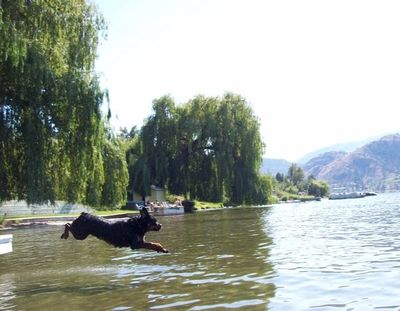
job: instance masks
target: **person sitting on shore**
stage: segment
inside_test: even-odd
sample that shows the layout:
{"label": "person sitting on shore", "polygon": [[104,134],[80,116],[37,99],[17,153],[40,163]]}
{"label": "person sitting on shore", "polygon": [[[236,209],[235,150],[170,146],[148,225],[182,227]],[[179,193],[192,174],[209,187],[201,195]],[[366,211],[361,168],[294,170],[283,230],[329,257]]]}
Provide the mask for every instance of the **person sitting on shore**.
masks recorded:
{"label": "person sitting on shore", "polygon": [[182,207],[182,204],[180,199],[178,197],[175,201],[174,205],[177,207]]}
{"label": "person sitting on shore", "polygon": [[163,201],[161,204],[162,207],[164,208],[168,208],[171,206],[167,203],[169,202]]}

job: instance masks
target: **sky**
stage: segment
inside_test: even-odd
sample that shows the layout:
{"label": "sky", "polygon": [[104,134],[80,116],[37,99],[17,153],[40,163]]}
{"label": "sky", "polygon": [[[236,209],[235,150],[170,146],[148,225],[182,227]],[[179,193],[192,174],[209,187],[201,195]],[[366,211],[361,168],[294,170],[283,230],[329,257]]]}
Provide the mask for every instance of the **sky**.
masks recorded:
{"label": "sky", "polygon": [[315,0],[92,0],[103,15],[108,25],[107,38],[101,41],[96,68],[104,88],[108,88],[113,128],[140,126],[150,114],[153,100],[167,94],[171,95],[177,104],[185,103],[196,95],[221,96],[228,91],[239,94],[246,99],[260,123],[261,136],[266,146],[265,157],[282,158],[294,162],[305,154],[333,144],[362,140],[368,137],[400,131],[400,119],[396,109],[400,101],[400,1],[340,0],[331,1]]}

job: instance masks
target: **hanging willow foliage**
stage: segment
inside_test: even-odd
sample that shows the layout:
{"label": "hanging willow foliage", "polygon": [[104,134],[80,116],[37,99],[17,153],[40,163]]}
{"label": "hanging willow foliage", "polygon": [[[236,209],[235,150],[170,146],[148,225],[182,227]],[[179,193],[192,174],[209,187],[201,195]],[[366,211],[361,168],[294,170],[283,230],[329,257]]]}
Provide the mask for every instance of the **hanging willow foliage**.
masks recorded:
{"label": "hanging willow foliage", "polygon": [[147,120],[141,131],[141,138],[143,146],[143,153],[137,165],[132,186],[137,192],[144,193],[144,189],[150,184],[166,187],[171,193],[184,195],[193,199],[198,199],[210,201],[223,201],[235,204],[267,202],[270,189],[261,189],[265,183],[260,182],[259,169],[261,163],[264,146],[260,137],[258,120],[254,115],[248,103],[240,96],[229,93],[220,98],[198,96],[181,106],[176,106],[171,98],[167,96],[158,99],[153,102],[153,113]]}
{"label": "hanging willow foliage", "polygon": [[0,4],[0,200],[11,199],[26,199],[28,203],[51,202],[57,199],[101,205],[104,194],[102,187],[106,181],[104,175],[105,163],[104,154],[106,137],[100,108],[103,101],[104,93],[100,88],[94,67],[99,36],[105,29],[105,23],[95,8],[84,0],[54,0],[50,1],[2,0]]}

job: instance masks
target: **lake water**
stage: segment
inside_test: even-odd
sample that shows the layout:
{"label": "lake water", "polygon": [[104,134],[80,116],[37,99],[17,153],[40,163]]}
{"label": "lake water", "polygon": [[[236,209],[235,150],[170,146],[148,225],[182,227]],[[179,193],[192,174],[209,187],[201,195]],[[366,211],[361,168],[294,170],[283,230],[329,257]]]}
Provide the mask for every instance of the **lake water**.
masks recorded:
{"label": "lake water", "polygon": [[149,234],[146,239],[160,242],[171,250],[169,254],[160,254],[144,250],[117,249],[93,237],[83,241],[61,240],[62,226],[49,226],[1,232],[14,234],[14,252],[0,256],[0,310],[220,310],[224,309],[263,310],[400,310],[400,194],[380,194],[376,197],[368,197],[361,199],[285,204],[261,208],[229,209],[158,218],[165,225],[162,231]]}

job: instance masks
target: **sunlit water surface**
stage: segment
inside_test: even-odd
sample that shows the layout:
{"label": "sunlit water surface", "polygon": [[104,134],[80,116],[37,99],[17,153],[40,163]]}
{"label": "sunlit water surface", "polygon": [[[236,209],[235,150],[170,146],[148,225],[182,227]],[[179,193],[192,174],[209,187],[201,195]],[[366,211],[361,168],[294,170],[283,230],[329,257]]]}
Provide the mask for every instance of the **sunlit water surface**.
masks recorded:
{"label": "sunlit water surface", "polygon": [[0,232],[14,234],[14,253],[0,255],[0,310],[209,310],[233,309],[256,310],[400,310],[400,194],[381,194],[376,197],[359,199],[276,205],[271,207],[230,209],[158,218],[165,225],[162,231],[148,235],[147,240],[160,242],[171,250],[169,254],[160,254],[144,250],[117,249],[93,237],[83,241],[61,240],[62,226],[49,226]]}

